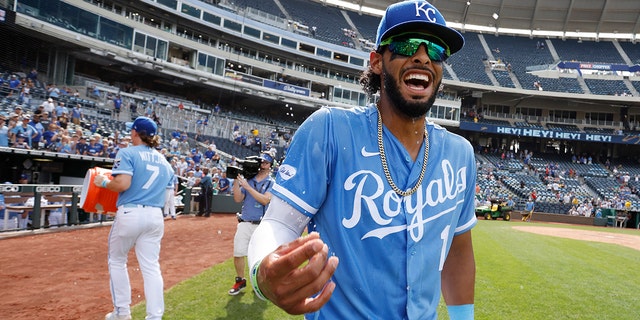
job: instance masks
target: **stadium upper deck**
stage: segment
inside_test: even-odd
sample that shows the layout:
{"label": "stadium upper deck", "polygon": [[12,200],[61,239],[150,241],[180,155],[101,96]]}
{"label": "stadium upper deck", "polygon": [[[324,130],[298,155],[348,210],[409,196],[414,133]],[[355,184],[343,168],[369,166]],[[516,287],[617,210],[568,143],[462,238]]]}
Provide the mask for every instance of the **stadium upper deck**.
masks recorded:
{"label": "stadium upper deck", "polygon": [[[205,73],[193,73],[191,80],[206,80],[213,75],[228,76],[229,72],[248,78],[256,76],[261,79],[280,80],[292,86],[288,90],[310,97],[321,98],[326,101],[311,101],[311,104],[333,103],[360,104],[367,99],[360,94],[357,80],[359,72],[365,67],[372,29],[377,21],[375,17],[350,14],[346,11],[312,2],[289,1],[266,6],[272,8],[270,13],[251,7],[240,1],[232,6],[224,2],[214,6],[202,1],[146,1],[139,4],[124,4],[114,1],[66,2],[24,0],[18,1],[17,12],[74,32],[74,39],[78,34],[103,41],[102,46],[93,49],[92,54],[109,58],[133,70],[150,57],[157,63],[148,65],[156,70],[175,67],[188,67]],[[466,32],[467,44],[460,54],[450,58],[447,78],[452,85],[466,84],[520,89],[519,94],[542,88],[546,91],[601,95],[638,95],[640,76],[638,68],[638,49],[635,45],[608,41],[580,41],[576,40],[503,36]],[[279,12],[282,25],[278,28],[251,19],[261,20],[266,15],[275,16]],[[133,52],[119,51],[109,45],[127,49]],[[307,12],[321,12],[326,14],[308,16]],[[577,62],[578,65],[565,64],[560,62]],[[90,14],[92,19],[78,19]],[[542,86],[533,86],[538,79]],[[585,82],[586,78],[598,80]],[[36,29],[31,22],[28,27]]]}
{"label": "stadium upper deck", "polygon": [[[280,1],[268,6],[271,13],[248,7],[241,2],[231,5],[227,2],[214,3],[192,0],[181,1],[163,0],[133,2],[113,1],[52,1],[20,0],[16,2],[18,31],[44,40],[45,46],[54,50],[56,54],[48,53],[19,39],[5,38],[9,48],[26,46],[24,58],[18,63],[20,52],[9,50],[4,52],[11,64],[6,69],[19,70],[27,66],[41,64],[39,69],[49,82],[68,83],[83,76],[122,87],[134,86],[153,92],[170,92],[207,108],[217,103],[229,106],[248,106],[263,110],[280,110],[282,105],[311,110],[323,105],[338,106],[362,105],[368,101],[357,83],[358,74],[366,64],[365,41],[360,40],[378,21],[370,16],[349,14],[343,9],[329,8],[315,2]],[[559,38],[520,37],[466,32],[467,46],[446,63],[445,96],[454,96],[454,100],[439,99],[430,117],[440,124],[450,127],[460,127],[461,107],[482,110],[486,118],[495,116],[532,122],[569,122],[581,126],[601,126],[611,130],[637,127],[640,101],[636,98],[640,84],[636,63],[640,54],[635,44],[613,41],[581,41]],[[334,21],[316,26],[311,17],[305,14],[310,11],[327,13],[323,21]],[[351,42],[344,44],[339,36],[332,37],[339,43],[327,43],[336,32],[348,35]],[[54,67],[51,61],[60,61],[56,65],[69,65],[66,69]],[[586,50],[596,54],[585,55]]]}

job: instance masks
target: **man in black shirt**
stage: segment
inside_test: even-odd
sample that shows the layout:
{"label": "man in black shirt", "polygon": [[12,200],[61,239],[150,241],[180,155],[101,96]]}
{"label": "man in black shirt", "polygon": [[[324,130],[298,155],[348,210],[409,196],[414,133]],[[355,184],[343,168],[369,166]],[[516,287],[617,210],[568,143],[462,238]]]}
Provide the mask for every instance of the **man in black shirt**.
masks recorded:
{"label": "man in black shirt", "polygon": [[202,216],[209,217],[211,212],[211,208],[213,185],[211,176],[209,174],[209,168],[203,168],[202,171],[203,174],[199,182],[196,186],[200,186],[201,189],[199,199],[199,208],[197,216]]}

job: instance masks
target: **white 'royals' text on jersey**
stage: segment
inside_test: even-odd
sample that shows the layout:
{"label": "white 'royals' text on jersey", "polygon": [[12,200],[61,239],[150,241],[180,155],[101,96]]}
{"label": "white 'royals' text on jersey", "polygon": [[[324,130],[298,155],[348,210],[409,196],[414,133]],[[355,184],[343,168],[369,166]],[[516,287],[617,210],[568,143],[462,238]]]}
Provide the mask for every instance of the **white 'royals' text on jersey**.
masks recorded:
{"label": "white 'royals' text on jersey", "polygon": [[[440,296],[440,274],[454,235],[469,231],[476,223],[473,198],[475,190],[475,161],[472,147],[465,139],[431,123],[428,126],[430,149],[425,179],[414,194],[404,197],[397,195],[390,187],[383,173],[377,142],[377,108],[370,107],[350,109],[325,108],[314,113],[296,132],[284,163],[281,167],[272,193],[312,218],[308,229],[318,231],[329,248],[330,254],[340,257],[340,264],[333,277],[337,285],[332,298],[322,309],[307,318],[320,319],[367,318],[372,319],[435,319]],[[391,176],[400,189],[408,189],[418,181],[425,150],[424,144],[415,162],[396,138],[384,128],[383,137]]]}

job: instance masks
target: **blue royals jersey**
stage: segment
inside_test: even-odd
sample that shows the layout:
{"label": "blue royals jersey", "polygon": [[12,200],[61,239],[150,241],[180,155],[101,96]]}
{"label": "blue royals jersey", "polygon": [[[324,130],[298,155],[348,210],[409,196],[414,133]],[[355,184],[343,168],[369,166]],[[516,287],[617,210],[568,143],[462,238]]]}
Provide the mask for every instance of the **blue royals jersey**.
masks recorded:
{"label": "blue royals jersey", "polygon": [[[454,235],[469,231],[477,222],[474,211],[474,198],[476,175],[474,152],[468,141],[432,123],[427,125],[430,147],[427,167],[423,183],[414,194],[403,198],[394,192],[385,178],[377,142],[377,108],[358,108],[349,109],[323,108],[314,113],[296,132],[284,162],[280,167],[272,192],[311,218],[309,230],[318,232],[329,248],[329,255],[336,255],[341,261],[332,279],[337,285],[332,297],[324,307],[314,314],[307,314],[306,319],[436,319],[440,295],[441,272]],[[385,127],[382,134],[391,177],[401,190],[411,189],[417,182],[421,171],[425,148],[424,143],[415,163],[403,146]]]}
{"label": "blue royals jersey", "polygon": [[166,188],[171,185],[174,174],[173,170],[164,156],[156,150],[147,146],[141,145],[121,149],[117,154],[112,170],[112,175],[116,175],[123,174],[132,176],[131,184],[128,189],[120,193],[117,202],[117,206],[128,204],[148,205],[149,206],[160,207],[164,206]]}
{"label": "blue royals jersey", "polygon": [[167,186],[166,188],[171,190],[175,190],[175,187],[178,183],[178,179],[176,175],[174,174],[173,173],[171,180]]}

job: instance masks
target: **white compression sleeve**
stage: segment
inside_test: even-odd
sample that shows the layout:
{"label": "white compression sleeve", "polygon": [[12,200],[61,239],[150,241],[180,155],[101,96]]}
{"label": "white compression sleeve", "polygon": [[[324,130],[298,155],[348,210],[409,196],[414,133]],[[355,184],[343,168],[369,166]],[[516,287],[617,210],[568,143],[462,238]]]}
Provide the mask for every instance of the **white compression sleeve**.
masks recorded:
{"label": "white compression sleeve", "polygon": [[269,206],[260,224],[253,234],[248,249],[248,264],[250,268],[254,266],[256,262],[260,261],[267,255],[276,249],[281,245],[292,241],[298,239],[311,219],[278,197],[274,196],[270,202]]}

